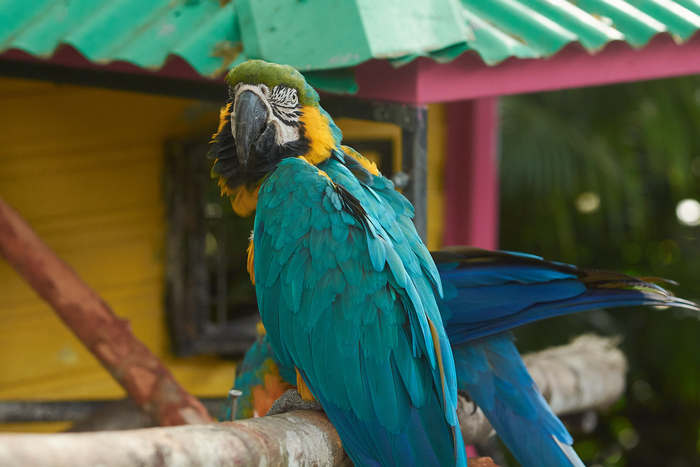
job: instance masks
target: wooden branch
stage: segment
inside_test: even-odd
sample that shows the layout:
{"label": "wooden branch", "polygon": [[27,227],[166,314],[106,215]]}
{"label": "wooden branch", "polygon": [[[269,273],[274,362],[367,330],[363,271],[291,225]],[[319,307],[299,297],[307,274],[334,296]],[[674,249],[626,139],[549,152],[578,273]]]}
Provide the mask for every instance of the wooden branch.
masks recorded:
{"label": "wooden branch", "polygon": [[[615,403],[624,392],[627,363],[625,356],[616,346],[619,338],[607,338],[591,335],[585,335],[577,338],[567,345],[553,348],[524,356],[524,360],[530,373],[556,415],[565,415],[605,408]],[[471,402],[459,396],[458,415],[465,444],[479,444],[493,434],[492,428],[482,411]]]}
{"label": "wooden branch", "polygon": [[[45,434],[17,434],[0,436],[0,465],[8,467],[85,467],[98,465],[106,467],[131,467],[135,465],[164,467],[205,466],[220,467],[297,466],[320,467],[352,467],[352,463],[344,451],[337,433],[323,412],[307,411],[297,411],[284,414],[235,422],[163,428],[152,428],[114,432]],[[469,467],[498,467],[488,458],[469,459]]]}
{"label": "wooden branch", "polygon": [[202,465],[220,467],[231,466],[241,467],[266,465],[271,466],[352,466],[335,431],[323,412],[299,411],[281,415],[234,422],[166,428],[152,428],[114,432],[40,435],[0,435],[0,466],[45,467],[83,467],[99,465],[107,467],[130,467],[135,465],[169,467]]}
{"label": "wooden branch", "polygon": [[[114,467],[137,465],[166,467],[203,465],[244,467],[263,465],[351,466],[337,435],[324,413],[311,411],[298,411],[285,414],[227,423],[167,428],[152,428],[114,432],[38,435],[0,435],[0,466],[51,467],[85,467],[95,465]],[[539,385],[547,388],[550,399],[563,401],[559,409],[572,413],[612,404],[624,390],[625,357],[614,347],[615,340],[583,335],[567,346],[555,348],[525,357]],[[458,414],[466,444],[473,444],[488,437],[492,430],[480,411],[461,398]],[[470,459],[470,466],[494,467],[489,458]]]}
{"label": "wooden branch", "polygon": [[617,347],[620,338],[606,338],[593,335],[583,335],[572,341],[569,345],[553,348],[524,356],[524,360],[531,374],[554,412],[558,415],[577,413],[593,409],[605,408],[615,403],[624,392],[626,387],[627,361],[624,355]]}
{"label": "wooden branch", "polygon": [[47,301],[66,324],[125,389],[130,396],[160,425],[167,426],[191,423],[204,423],[212,421],[206,410],[199,401],[188,393],[150,350],[133,335],[128,321],[117,317],[107,304],[62,260],[45,244],[27,222],[8,204],[0,198],[0,253],[43,299]]}

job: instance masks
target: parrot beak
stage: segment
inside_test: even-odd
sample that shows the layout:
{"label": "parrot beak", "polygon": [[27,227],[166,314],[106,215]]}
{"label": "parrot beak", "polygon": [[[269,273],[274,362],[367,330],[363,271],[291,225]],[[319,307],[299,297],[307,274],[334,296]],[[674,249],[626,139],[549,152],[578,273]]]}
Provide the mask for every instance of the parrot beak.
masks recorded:
{"label": "parrot beak", "polygon": [[267,108],[258,95],[250,91],[244,91],[236,98],[235,111],[235,127],[234,131],[235,135],[236,147],[238,159],[241,165],[245,166],[249,157],[250,149],[251,145],[260,137],[266,125],[268,114]]}

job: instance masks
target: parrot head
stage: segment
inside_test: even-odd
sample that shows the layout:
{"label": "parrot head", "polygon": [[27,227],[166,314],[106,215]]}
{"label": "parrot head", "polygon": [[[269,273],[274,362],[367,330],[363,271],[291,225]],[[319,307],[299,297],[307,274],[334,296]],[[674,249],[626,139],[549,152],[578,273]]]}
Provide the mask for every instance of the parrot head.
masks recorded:
{"label": "parrot head", "polygon": [[218,176],[222,194],[230,195],[235,213],[243,216],[248,215],[255,210],[259,188],[266,175],[273,171],[281,160],[290,157],[304,157],[310,163],[315,165],[329,158],[333,149],[339,146],[342,134],[328,114],[320,107],[318,94],[306,81],[300,72],[289,66],[273,64],[258,60],[250,60],[233,68],[226,77],[229,87],[229,99],[221,111],[218,132],[214,135],[209,157],[216,160],[212,172],[213,178]]}

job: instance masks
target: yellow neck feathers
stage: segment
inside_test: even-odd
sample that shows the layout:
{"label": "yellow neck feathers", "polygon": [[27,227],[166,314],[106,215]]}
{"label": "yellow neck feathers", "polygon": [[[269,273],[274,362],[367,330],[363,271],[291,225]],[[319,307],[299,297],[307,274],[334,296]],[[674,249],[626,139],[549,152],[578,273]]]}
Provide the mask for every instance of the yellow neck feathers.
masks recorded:
{"label": "yellow neck feathers", "polygon": [[218,136],[222,131],[227,123],[229,122],[230,116],[232,109],[232,103],[228,103],[226,106],[222,107],[220,111],[220,115],[219,126],[217,132],[212,137],[212,142],[216,141]]}
{"label": "yellow neck feathers", "polygon": [[366,158],[350,147],[343,145],[341,148],[347,157],[348,156],[353,158],[365,168],[369,172],[373,175],[379,176],[379,172],[377,167],[375,163]]}
{"label": "yellow neck feathers", "polygon": [[254,264],[254,245],[253,238],[251,238],[249,244],[247,251],[248,256],[247,259],[247,270],[249,274],[250,278],[252,284],[255,285]]}
{"label": "yellow neck feathers", "polygon": [[259,191],[262,181],[250,189],[246,186],[242,186],[232,189],[226,185],[226,180],[220,177],[218,183],[221,189],[221,196],[227,195],[231,197],[232,206],[235,213],[240,216],[245,217],[251,214],[256,209]]}
{"label": "yellow neck feathers", "polygon": [[331,150],[335,147],[336,143],[331,131],[328,118],[321,113],[319,108],[314,106],[303,106],[301,110],[301,116],[298,118],[303,125],[305,137],[309,140],[309,151],[304,156],[311,164],[316,165],[324,161],[329,158],[331,154]]}

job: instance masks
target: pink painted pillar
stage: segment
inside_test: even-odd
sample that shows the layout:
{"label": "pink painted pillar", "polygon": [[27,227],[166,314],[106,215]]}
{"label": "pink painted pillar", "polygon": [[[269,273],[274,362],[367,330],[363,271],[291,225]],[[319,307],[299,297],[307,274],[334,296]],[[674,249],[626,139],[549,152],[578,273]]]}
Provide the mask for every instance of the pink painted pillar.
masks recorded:
{"label": "pink painted pillar", "polygon": [[498,241],[499,199],[498,164],[497,156],[498,146],[498,97],[488,97],[447,104],[447,150],[445,170],[445,186],[446,222],[443,245],[467,245],[489,249],[497,249]]}

